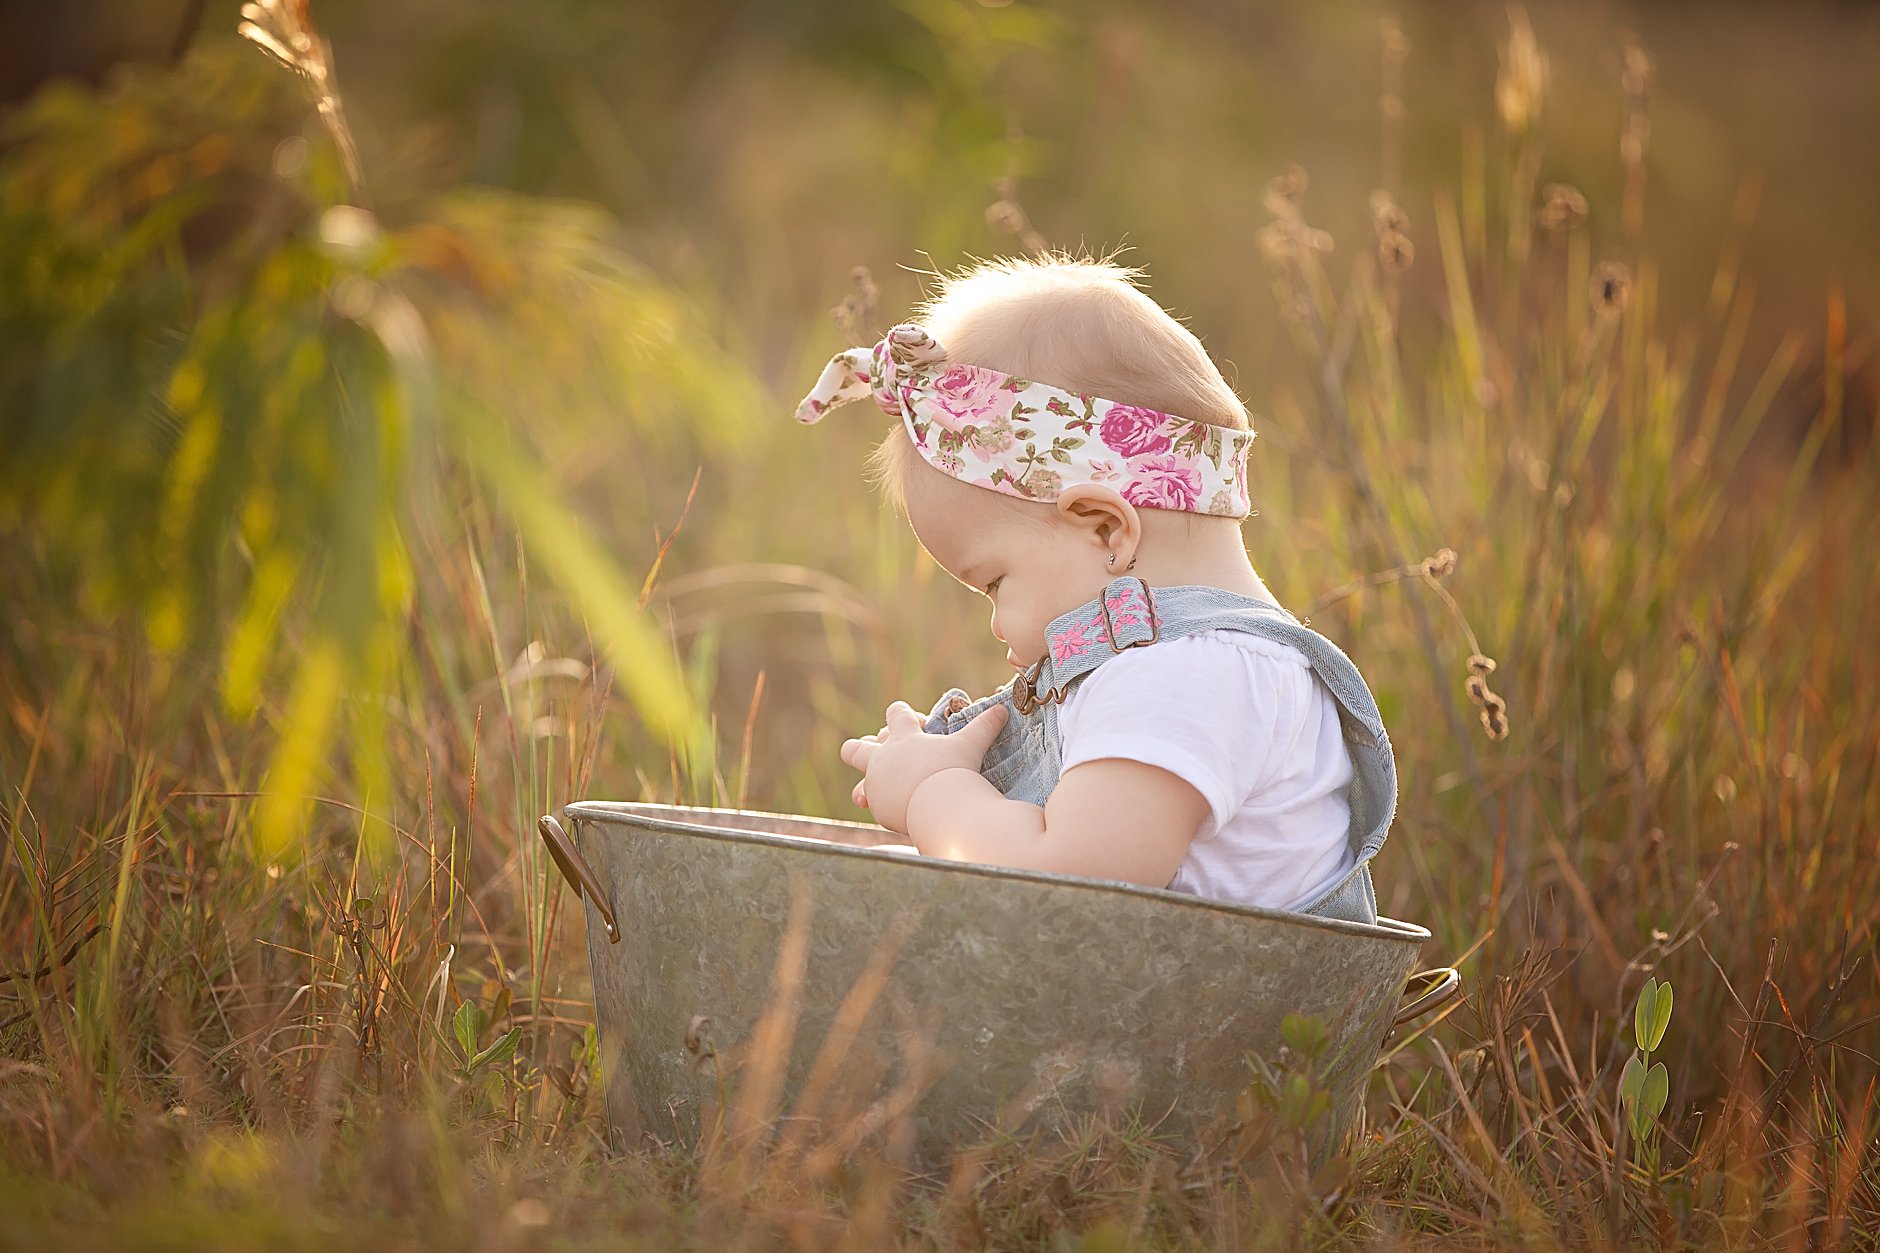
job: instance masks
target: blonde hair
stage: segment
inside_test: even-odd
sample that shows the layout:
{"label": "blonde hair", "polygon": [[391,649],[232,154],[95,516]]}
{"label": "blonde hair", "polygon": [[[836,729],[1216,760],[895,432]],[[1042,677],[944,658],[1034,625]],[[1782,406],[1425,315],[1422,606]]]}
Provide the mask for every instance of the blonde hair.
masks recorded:
{"label": "blonde hair", "polygon": [[[949,275],[936,274],[937,290],[917,305],[912,319],[932,331],[951,359],[1081,392],[1237,430],[1250,429],[1248,412],[1195,335],[1135,285],[1143,270],[1115,263],[1114,253],[1099,259],[1051,249],[1030,257],[983,260]],[[907,482],[921,459],[898,422],[867,459],[867,475],[902,515],[907,513]],[[1038,503],[996,493],[984,493],[1020,511],[1035,512]]]}

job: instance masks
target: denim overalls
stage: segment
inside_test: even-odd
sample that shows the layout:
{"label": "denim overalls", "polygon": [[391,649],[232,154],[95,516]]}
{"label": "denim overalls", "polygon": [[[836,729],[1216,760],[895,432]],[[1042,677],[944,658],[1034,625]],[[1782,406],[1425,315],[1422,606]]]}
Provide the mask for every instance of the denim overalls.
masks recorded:
{"label": "denim overalls", "polygon": [[994,703],[1008,704],[1010,717],[984,758],[980,773],[1007,797],[1043,806],[1061,776],[1061,761],[1057,730],[1058,703],[1086,674],[1125,649],[1216,628],[1240,630],[1288,644],[1301,651],[1337,701],[1343,734],[1354,765],[1348,838],[1356,863],[1340,881],[1315,897],[1288,907],[1294,911],[1364,923],[1376,923],[1377,907],[1368,864],[1383,843],[1395,810],[1397,789],[1394,759],[1375,701],[1354,664],[1334,643],[1303,625],[1288,611],[1268,602],[1210,586],[1186,585],[1151,589],[1140,577],[1125,574],[1112,580],[1098,597],[1053,619],[1046,631],[1047,652],[1034,668],[991,695],[972,702],[960,688],[951,689],[936,702],[924,726],[930,734],[951,734]]}

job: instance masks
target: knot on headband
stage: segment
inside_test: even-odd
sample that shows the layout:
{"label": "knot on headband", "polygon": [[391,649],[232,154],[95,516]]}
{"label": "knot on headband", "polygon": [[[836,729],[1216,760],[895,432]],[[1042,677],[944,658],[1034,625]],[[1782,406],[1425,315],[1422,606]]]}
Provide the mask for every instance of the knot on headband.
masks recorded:
{"label": "knot on headband", "polygon": [[965,363],[949,363],[944,347],[925,327],[902,322],[871,348],[851,348],[835,355],[795,411],[797,422],[814,424],[836,407],[872,396],[883,413],[901,419],[916,450],[927,463],[962,482],[1046,503],[1077,482],[1108,483],[1135,506],[1244,518],[1251,510],[1245,479],[1246,457],[1254,432],[1216,426],[1146,408],[1116,402]]}
{"label": "knot on headband", "polygon": [[819,421],[828,410],[871,395],[887,415],[901,418],[912,403],[916,368],[943,364],[946,360],[946,350],[928,330],[913,323],[903,323],[892,327],[873,348],[852,348],[836,355],[826,366],[810,394],[796,407],[795,418],[806,425]]}

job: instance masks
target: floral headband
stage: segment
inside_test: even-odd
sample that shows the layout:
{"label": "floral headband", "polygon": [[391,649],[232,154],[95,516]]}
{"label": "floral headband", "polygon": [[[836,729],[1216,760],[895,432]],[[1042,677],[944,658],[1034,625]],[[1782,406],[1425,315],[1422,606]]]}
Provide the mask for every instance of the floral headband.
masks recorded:
{"label": "floral headband", "polygon": [[1110,484],[1133,505],[1239,518],[1251,512],[1244,471],[1253,432],[1215,426],[1145,408],[1118,403],[965,363],[948,363],[944,348],[925,327],[906,322],[893,327],[872,349],[856,348],[836,354],[794,414],[799,423],[814,424],[833,408],[872,395],[884,413],[902,419],[918,452],[930,465],[959,480],[1010,495],[1046,502],[1055,500],[1067,486],[1085,482]]}

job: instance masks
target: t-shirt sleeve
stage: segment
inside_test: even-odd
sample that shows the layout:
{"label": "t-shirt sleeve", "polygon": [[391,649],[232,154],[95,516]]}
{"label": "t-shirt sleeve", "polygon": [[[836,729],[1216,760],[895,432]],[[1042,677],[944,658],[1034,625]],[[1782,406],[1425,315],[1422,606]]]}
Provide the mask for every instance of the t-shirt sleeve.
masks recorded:
{"label": "t-shirt sleeve", "polygon": [[1265,782],[1277,760],[1291,747],[1275,740],[1295,735],[1301,719],[1303,694],[1312,677],[1304,655],[1278,644],[1248,647],[1204,635],[1190,635],[1124,653],[1091,672],[1060,719],[1063,771],[1090,761],[1112,758],[1140,761],[1169,771],[1192,785],[1208,803],[1209,815],[1197,833],[1197,842],[1212,837]]}

